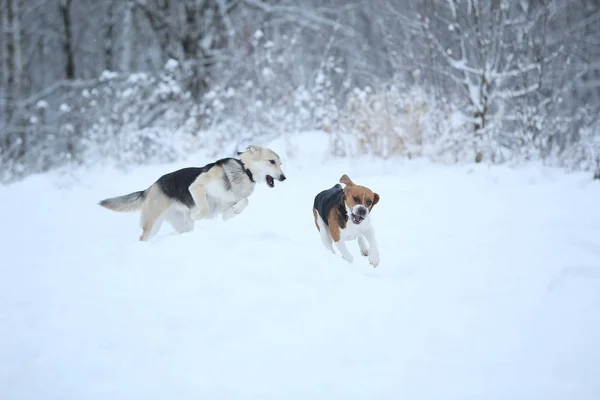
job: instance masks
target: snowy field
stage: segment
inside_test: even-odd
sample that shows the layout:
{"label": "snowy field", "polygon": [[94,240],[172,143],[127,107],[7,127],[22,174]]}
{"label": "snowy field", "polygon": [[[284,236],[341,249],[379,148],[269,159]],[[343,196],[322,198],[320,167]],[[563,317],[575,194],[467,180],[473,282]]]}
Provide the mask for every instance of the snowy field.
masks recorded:
{"label": "snowy field", "polygon": [[[194,232],[176,236],[166,223],[157,237],[148,243],[139,242],[138,214],[113,213],[96,205],[100,199],[147,188],[157,177],[178,167],[212,161],[202,156],[176,165],[134,168],[127,173],[111,170],[40,175],[0,189],[0,254],[0,400],[214,399],[485,399],[596,400],[600,398],[600,183],[590,181],[590,176],[534,167],[434,166],[424,162],[331,161],[321,166],[322,154],[296,149],[296,160],[275,147],[282,155],[288,180],[269,189],[264,183],[256,189],[245,212],[230,221],[199,221]],[[348,245],[355,258],[351,265],[324,249],[314,225],[311,207],[315,193],[336,183],[342,173],[381,194],[381,202],[373,209],[373,222],[380,244],[381,264],[373,270],[354,244]]]}

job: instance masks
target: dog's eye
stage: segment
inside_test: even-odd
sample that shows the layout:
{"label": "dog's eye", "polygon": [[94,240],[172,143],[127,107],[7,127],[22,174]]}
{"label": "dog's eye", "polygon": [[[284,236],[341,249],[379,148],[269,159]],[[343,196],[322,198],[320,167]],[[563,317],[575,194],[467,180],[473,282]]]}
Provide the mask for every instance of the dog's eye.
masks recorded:
{"label": "dog's eye", "polygon": [[367,206],[371,206],[372,202],[371,200],[367,200],[366,204]]}
{"label": "dog's eye", "polygon": [[353,198],[354,202],[359,203],[360,201],[359,197],[355,196]]}
{"label": "dog's eye", "polygon": [[276,161],[274,160],[269,160],[270,163],[274,165],[275,163],[276,165]]}

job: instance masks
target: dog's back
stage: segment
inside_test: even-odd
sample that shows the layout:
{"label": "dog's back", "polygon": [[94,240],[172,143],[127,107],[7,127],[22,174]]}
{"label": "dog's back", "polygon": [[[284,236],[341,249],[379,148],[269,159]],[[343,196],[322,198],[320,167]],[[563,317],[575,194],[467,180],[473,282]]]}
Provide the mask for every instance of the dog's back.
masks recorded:
{"label": "dog's back", "polygon": [[[323,191],[316,195],[313,205],[314,211],[316,211],[326,225],[329,225],[329,217],[332,209],[339,209],[343,208],[343,201],[342,201],[344,193],[342,186],[340,184],[336,184],[331,188]],[[340,210],[343,211],[345,214],[345,210]]]}
{"label": "dog's back", "polygon": [[207,172],[217,163],[211,163],[201,167],[190,167],[181,169],[161,176],[155,183],[167,197],[176,200],[190,208],[194,205],[194,201],[189,190],[190,185],[203,173]]}
{"label": "dog's back", "polygon": [[185,168],[171,172],[162,176],[152,185],[148,189],[120,196],[105,199],[99,202],[100,205],[110,210],[122,212],[130,212],[139,210],[142,206],[152,187],[155,186],[159,188],[161,195],[165,195],[167,198],[176,200],[189,207],[193,206],[194,202],[188,189],[190,185],[197,177],[206,172],[216,164],[214,162],[203,167],[193,167]]}

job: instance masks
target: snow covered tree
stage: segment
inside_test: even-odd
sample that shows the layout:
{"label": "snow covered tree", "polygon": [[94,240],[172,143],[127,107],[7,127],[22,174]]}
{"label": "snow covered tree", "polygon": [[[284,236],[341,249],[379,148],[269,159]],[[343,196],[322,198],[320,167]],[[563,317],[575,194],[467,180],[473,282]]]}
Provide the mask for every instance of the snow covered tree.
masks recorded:
{"label": "snow covered tree", "polygon": [[[548,89],[546,85],[549,74],[556,74],[555,63],[568,61],[571,50],[559,43],[549,43],[548,31],[553,20],[565,6],[564,1],[547,0],[539,2],[517,2],[506,0],[485,1],[481,0],[423,0],[420,16],[420,32],[433,62],[428,62],[430,72],[453,84],[457,93],[466,100],[466,109],[471,119],[473,131],[472,143],[480,159],[482,150],[492,157],[498,156],[497,149],[491,148],[490,135],[498,145],[513,146],[507,142],[518,138],[502,138],[503,128],[515,126],[503,124],[508,120],[515,120],[516,105],[522,99],[535,98],[537,94]],[[570,83],[563,79],[553,79],[553,84],[566,85]],[[525,113],[518,118],[532,118]],[[545,99],[557,100],[546,94]],[[537,124],[529,124],[528,129],[534,128]],[[564,86],[559,86],[558,91],[565,91]]]}
{"label": "snow covered tree", "polygon": [[[116,143],[134,143],[138,134],[146,144],[142,153],[154,158],[160,127],[175,126],[174,130],[164,129],[164,136],[211,130],[215,149],[227,141],[236,144],[254,135],[270,135],[279,132],[339,126],[342,118],[352,127],[369,115],[371,140],[379,145],[359,147],[383,155],[430,154],[444,158],[496,162],[512,159],[539,159],[556,164],[589,169],[592,152],[582,150],[583,143],[595,143],[600,109],[600,36],[600,0],[302,0],[0,0],[0,168],[17,177],[74,159],[104,133]],[[408,126],[420,125],[414,142],[429,145],[432,151],[396,151]],[[123,116],[100,100],[104,99],[127,108]],[[153,97],[150,106],[131,93],[143,93]],[[357,93],[370,93],[357,103]],[[362,104],[365,108],[354,113],[350,110]],[[379,109],[382,98],[388,106]],[[364,140],[359,132],[354,141]],[[140,119],[129,118],[137,112]]]}

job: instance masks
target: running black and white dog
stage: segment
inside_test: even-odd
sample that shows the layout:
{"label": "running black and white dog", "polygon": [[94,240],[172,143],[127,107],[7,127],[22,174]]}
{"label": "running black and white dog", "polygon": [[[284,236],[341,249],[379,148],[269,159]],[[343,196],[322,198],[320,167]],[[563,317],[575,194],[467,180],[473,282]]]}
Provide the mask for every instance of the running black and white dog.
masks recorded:
{"label": "running black and white dog", "polygon": [[141,222],[142,233],[139,240],[146,241],[157,233],[163,220],[167,220],[178,233],[193,231],[195,220],[215,217],[220,214],[225,222],[244,210],[249,203],[248,198],[253,192],[257,182],[265,181],[270,188],[274,187],[274,180],[284,181],[286,177],[281,168],[281,159],[273,150],[257,146],[249,146],[246,151],[238,153],[239,158],[224,158],[201,167],[184,168],[162,176],[147,189],[122,196],[102,200],[99,205],[114,211],[127,212],[141,210]]}

